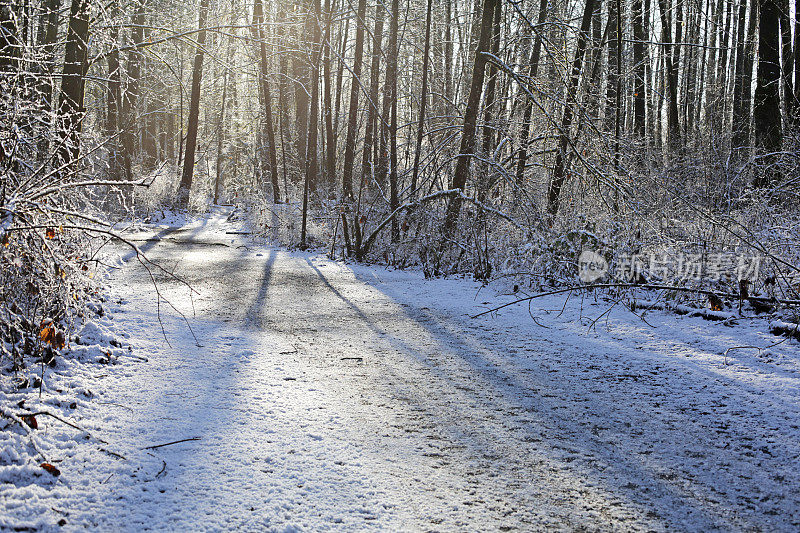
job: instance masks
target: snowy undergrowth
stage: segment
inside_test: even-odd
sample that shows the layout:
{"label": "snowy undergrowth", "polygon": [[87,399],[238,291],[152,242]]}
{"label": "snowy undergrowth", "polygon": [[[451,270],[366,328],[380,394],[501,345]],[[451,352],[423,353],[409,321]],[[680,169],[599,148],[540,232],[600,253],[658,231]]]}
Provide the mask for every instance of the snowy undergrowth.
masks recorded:
{"label": "snowy undergrowth", "polygon": [[[602,284],[647,283],[677,288],[673,290],[634,290],[618,287],[601,291],[604,295],[630,307],[635,300],[644,300],[679,314],[697,314],[713,320],[714,312],[745,319],[756,314],[795,325],[800,319],[795,307],[761,301],[748,302],[746,295],[782,299],[798,299],[800,264],[800,223],[796,216],[775,205],[756,201],[721,219],[707,212],[689,212],[677,205],[668,217],[664,210],[643,208],[612,218],[596,208],[578,216],[557,218],[551,227],[532,221],[517,226],[506,220],[491,218],[481,232],[468,222],[478,216],[474,206],[463,206],[460,244],[444,255],[439,253],[439,206],[432,205],[403,222],[400,241],[392,244],[388,226],[365,259],[374,263],[421,270],[427,275],[467,275],[509,291],[523,289],[534,293],[586,285],[580,276],[579,259],[586,250],[599,255],[607,262],[608,274],[593,281]],[[270,204],[265,201],[257,201],[245,207],[241,217],[247,220],[253,233],[272,243],[294,248],[300,241],[301,204]],[[322,215],[338,211],[332,201],[321,207],[312,205],[307,240],[311,248],[347,259],[340,217]],[[362,230],[366,236],[380,218],[374,213],[363,219]],[[745,298],[723,296],[740,294],[739,273],[749,275]],[[636,278],[622,273],[634,260],[637,265]],[[715,274],[715,257],[725,262]],[[722,295],[718,300],[704,290]],[[516,213],[510,204],[507,213]]]}
{"label": "snowy undergrowth", "polygon": [[116,302],[98,301],[89,306],[91,310],[70,337],[67,346],[59,350],[49,365],[29,364],[29,377],[21,380],[22,371],[14,378],[13,373],[4,372],[0,381],[0,404],[2,411],[0,438],[0,495],[6,512],[0,513],[0,528],[18,531],[47,529],[71,523],[69,509],[58,509],[59,498],[78,488],[73,483],[77,471],[92,470],[96,455],[104,455],[113,460],[121,459],[102,439],[103,425],[96,419],[84,421],[83,414],[90,406],[103,403],[102,389],[97,382],[96,376],[120,371],[120,367],[142,358],[132,353],[124,332],[119,330],[113,319]]}

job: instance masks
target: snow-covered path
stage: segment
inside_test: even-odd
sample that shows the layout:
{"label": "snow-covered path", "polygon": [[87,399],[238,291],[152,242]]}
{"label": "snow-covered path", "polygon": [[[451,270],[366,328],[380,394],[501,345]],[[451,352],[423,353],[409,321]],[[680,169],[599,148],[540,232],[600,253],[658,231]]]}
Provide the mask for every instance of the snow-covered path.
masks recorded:
{"label": "snow-covered path", "polygon": [[[419,274],[335,263],[317,254],[294,253],[259,245],[225,232],[238,229],[219,215],[193,225],[136,234],[152,260],[179,271],[197,292],[190,306],[186,287],[159,275],[162,293],[189,316],[199,347],[175,312],[163,303],[160,312],[170,345],[161,336],[154,295],[147,273],[134,262],[113,280],[116,322],[129,333],[135,354],[149,358],[148,363],[128,363],[97,378],[102,405],[88,405],[80,416],[128,461],[101,454],[80,474],[62,504],[73,511],[71,523],[115,529],[198,530],[531,530],[792,530],[800,527],[800,351],[796,343],[785,343],[766,352],[736,350],[724,365],[723,352],[734,345],[774,343],[762,324],[732,328],[698,319],[652,314],[646,323],[620,308],[589,328],[588,323],[606,310],[604,302],[570,306],[560,315],[563,298],[538,301],[531,312],[543,326],[533,323],[526,308],[508,308],[500,316],[469,319],[469,315],[508,298],[477,291],[478,285],[462,280],[424,280]],[[139,452],[142,447],[194,437],[199,439]],[[97,472],[114,474],[98,486]]]}

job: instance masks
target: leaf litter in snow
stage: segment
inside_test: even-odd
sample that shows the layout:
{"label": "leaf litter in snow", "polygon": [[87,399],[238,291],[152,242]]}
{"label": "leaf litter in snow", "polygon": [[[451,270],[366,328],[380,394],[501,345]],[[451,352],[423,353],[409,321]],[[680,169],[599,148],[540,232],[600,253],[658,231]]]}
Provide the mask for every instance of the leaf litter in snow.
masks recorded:
{"label": "leaf litter in snow", "polygon": [[88,306],[89,313],[65,347],[60,349],[50,365],[40,365],[29,361],[22,373],[28,373],[27,386],[20,387],[20,381],[13,379],[13,373],[3,372],[0,384],[0,496],[4,507],[0,515],[0,530],[26,531],[59,529],[63,526],[83,528],[92,526],[91,521],[62,506],[64,497],[75,492],[94,492],[97,488],[74,485],[77,476],[86,474],[98,485],[102,484],[101,473],[116,471],[118,467],[115,463],[123,458],[102,439],[104,419],[97,417],[96,409],[102,410],[103,377],[134,360],[129,345],[123,343],[114,320],[102,310],[105,303],[95,301]]}

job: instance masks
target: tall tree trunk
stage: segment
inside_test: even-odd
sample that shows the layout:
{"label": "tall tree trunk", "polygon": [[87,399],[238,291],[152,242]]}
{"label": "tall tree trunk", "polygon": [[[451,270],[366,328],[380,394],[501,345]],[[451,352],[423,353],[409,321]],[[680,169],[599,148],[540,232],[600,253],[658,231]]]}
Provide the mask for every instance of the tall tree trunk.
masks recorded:
{"label": "tall tree trunk", "polygon": [[566,99],[560,127],[558,148],[553,173],[553,177],[548,190],[548,212],[554,215],[558,212],[562,189],[566,178],[567,162],[566,153],[570,143],[571,132],[577,100],[577,92],[583,60],[587,46],[588,36],[594,5],[594,0],[587,0],[585,6],[581,25],[566,94]]}
{"label": "tall tree trunk", "polygon": [[[278,2],[278,24],[276,29],[279,57],[278,59],[280,76],[278,78],[278,102],[279,124],[282,147],[282,165],[284,181],[284,185],[286,185],[288,171],[287,166],[287,151],[284,146],[287,144],[292,144],[289,122],[290,99],[289,90],[288,53],[287,48],[284,44],[287,38],[285,25],[286,21],[286,2]],[[286,200],[289,201],[288,195],[288,191],[285,190]]]}
{"label": "tall tree trunk", "polygon": [[[659,7],[661,15],[662,29],[662,37],[664,57],[666,69],[665,73],[666,77],[668,108],[668,142],[671,149],[675,150],[679,149],[681,145],[678,104],[678,66],[675,61],[675,53],[673,49],[671,27],[672,23],[667,0],[658,0]],[[681,0],[677,0],[679,6]]]}
{"label": "tall tree trunk", "polygon": [[618,57],[618,33],[622,31],[618,24],[619,21],[617,0],[608,0],[607,4],[608,22],[607,68],[606,89],[606,95],[604,117],[604,130],[608,132],[614,131],[616,113],[615,113],[617,98],[619,72]]}
{"label": "tall tree trunk", "polygon": [[[168,161],[173,161],[175,157],[175,119],[174,106],[170,98],[168,101],[165,118],[166,124],[166,152],[165,156]],[[177,90],[181,90],[180,86]]]}
{"label": "tall tree trunk", "polygon": [[756,0],[751,0],[750,15],[748,23],[747,40],[745,45],[744,64],[744,70],[741,93],[742,97],[742,109],[743,117],[742,121],[743,133],[743,146],[749,146],[753,144],[752,134],[753,100],[752,82],[757,42],[756,34],[759,8]]}
{"label": "tall tree trunk", "polygon": [[447,102],[452,102],[453,96],[453,47],[451,27],[452,27],[452,2],[446,1],[446,5],[444,45],[444,95]]}
{"label": "tall tree trunk", "polygon": [[61,8],[61,0],[44,0],[42,7],[42,12],[39,22],[39,45],[41,49],[42,56],[42,63],[44,70],[39,89],[42,95],[42,107],[49,111],[52,104],[53,94],[53,84],[50,77],[53,73],[58,35],[58,12]]}
{"label": "tall tree trunk", "polygon": [[[522,88],[520,88],[520,96],[525,102],[523,114],[522,128],[520,134],[520,147],[516,170],[516,183],[523,186],[524,180],[524,173],[527,162],[528,139],[530,134],[533,103]],[[535,29],[535,37],[529,61],[529,76],[532,81],[537,77],[541,52],[542,42],[542,34],[547,17],[547,12],[548,0],[540,0],[537,25]]]}
{"label": "tall tree trunk", "polygon": [[632,9],[633,40],[634,86],[634,133],[640,137],[644,137],[646,132],[646,86],[645,41],[648,39],[646,31],[646,26],[647,22],[644,17],[642,0],[633,0]]}
{"label": "tall tree trunk", "polygon": [[253,34],[258,43],[259,55],[261,91],[263,95],[263,114],[264,120],[262,126],[266,142],[266,155],[269,166],[270,176],[274,203],[280,203],[280,193],[276,146],[272,112],[272,99],[268,76],[269,72],[269,66],[265,40],[264,24],[266,23],[261,0],[255,0],[253,13],[254,25]]}
{"label": "tall tree trunk", "polygon": [[[42,11],[39,22],[39,35],[38,42],[40,51],[42,55],[41,64],[42,70],[38,89],[41,96],[41,107],[44,112],[42,119],[45,124],[45,129],[49,131],[52,127],[50,120],[53,96],[53,82],[52,78],[55,68],[55,61],[59,24],[59,12],[61,5],[61,0],[43,0]],[[49,151],[49,143],[50,135],[42,135],[37,147],[40,159],[45,159]],[[0,51],[0,56],[5,55]]]}
{"label": "tall tree trunk", "polygon": [[376,5],[376,16],[372,47],[372,57],[370,69],[370,101],[367,112],[367,120],[362,157],[362,179],[367,180],[373,178],[375,160],[373,150],[377,128],[379,88],[380,65],[385,7],[379,1]]}
{"label": "tall tree trunk", "polygon": [[610,21],[603,25],[603,0],[595,0],[591,24],[591,42],[587,51],[587,65],[591,70],[591,74],[585,83],[586,87],[586,114],[590,121],[596,122],[602,110],[601,94],[602,82],[600,77],[603,57],[603,49],[605,41],[604,35],[609,31]]}
{"label": "tall tree trunk", "polygon": [[[310,67],[308,61],[309,52],[307,48],[308,40],[313,33],[313,26],[315,22],[311,13],[307,11],[305,15],[305,20],[300,49],[292,55],[295,85],[295,122],[297,127],[296,148],[301,169],[305,171],[305,165],[307,152],[308,124],[308,118],[310,98]],[[303,9],[307,8],[303,3]]]}
{"label": "tall tree trunk", "polygon": [[196,146],[199,122],[200,93],[202,76],[202,69],[204,57],[204,46],[206,38],[206,32],[205,28],[210,0],[201,0],[198,22],[199,33],[198,31],[196,54],[194,60],[189,111],[183,171],[177,195],[178,205],[183,208],[188,207],[190,192],[192,184],[195,161]]}
{"label": "tall tree trunk", "polygon": [[[622,6],[620,0],[611,0],[615,5],[616,26],[615,39],[616,43],[614,48],[615,56],[615,66],[617,70],[614,81],[616,86],[614,94],[615,98],[614,107],[614,169],[618,176],[620,172],[620,143],[622,131],[623,119],[622,114],[623,110],[622,105],[622,51],[623,43],[622,34],[623,30],[622,23]],[[618,210],[618,200],[616,196],[618,189],[615,190],[614,210]]]}
{"label": "tall tree trunk", "polygon": [[729,0],[725,0],[725,23],[724,28],[720,42],[721,49],[719,62],[717,66],[717,94],[716,115],[714,119],[715,126],[714,133],[720,133],[725,129],[722,125],[726,114],[727,92],[729,48],[729,41],[731,26],[732,2]]}
{"label": "tall tree trunk", "polygon": [[76,171],[75,166],[79,157],[80,133],[85,110],[84,105],[85,76],[88,65],[88,54],[90,7],[90,0],[72,0],[66,41],[58,115],[59,121],[59,144],[57,161],[59,165],[67,165],[67,171]]}
{"label": "tall tree trunk", "polygon": [[[339,123],[341,115],[342,90],[343,86],[344,60],[340,59],[338,62],[338,66],[336,80],[335,105],[334,118],[334,131],[337,136],[340,129],[339,127]],[[345,27],[341,34],[341,42],[338,54],[339,58],[344,58],[345,57],[349,35],[350,18],[347,18],[345,22]]]}
{"label": "tall tree trunk", "polygon": [[[132,162],[136,149],[136,137],[133,132],[138,126],[135,119],[136,108],[138,103],[141,68],[141,52],[135,48],[129,54],[127,71],[128,75],[128,82],[123,97],[123,101],[120,107],[119,122],[121,129],[120,137],[121,143],[121,162],[125,179],[130,181],[133,177]],[[131,44],[135,47],[143,43],[144,39],[145,8],[146,0],[139,0],[132,18],[133,26],[131,33]]]}
{"label": "tall tree trunk", "polygon": [[[235,51],[235,35],[236,15],[237,10],[236,1],[232,0],[231,4],[230,25],[232,34],[228,36],[227,43],[227,58],[226,62],[223,66],[224,71],[223,76],[223,91],[220,104],[219,117],[217,123],[217,128],[215,172],[214,204],[219,204],[223,188],[223,180],[222,175],[224,155],[223,154],[226,126],[226,111],[228,95],[229,71],[232,67]],[[259,25],[262,21],[256,15],[260,8],[260,0],[256,0],[254,7],[254,27],[258,28],[257,33],[261,33]],[[273,172],[276,173],[275,166],[273,162]],[[258,38],[259,34],[254,37]]]}
{"label": "tall tree trunk", "polygon": [[307,220],[309,195],[314,189],[318,173],[318,159],[317,155],[318,145],[319,110],[319,92],[320,50],[321,31],[319,25],[321,14],[320,0],[313,0],[314,16],[314,22],[312,32],[312,49],[310,111],[308,127],[308,136],[306,162],[306,172],[304,186],[301,238],[301,248],[305,249],[307,245]]}
{"label": "tall tree trunk", "polygon": [[331,68],[331,58],[333,45],[331,41],[333,12],[336,8],[335,4],[331,7],[331,0],[325,0],[325,11],[326,23],[323,41],[323,48],[324,52],[323,63],[324,103],[323,108],[326,138],[325,147],[325,176],[326,184],[330,187],[332,193],[335,186],[336,169],[335,158],[337,144],[335,134],[333,127],[333,110]]}
{"label": "tall tree trunk", "polygon": [[[389,143],[391,112],[392,107],[390,81],[387,74],[384,81],[384,87],[382,103],[382,112],[378,126],[379,135],[377,165],[376,180],[381,187],[385,185],[390,165]],[[387,48],[387,72],[389,60],[388,56],[391,52],[391,48]]]}
{"label": "tall tree trunk", "polygon": [[[688,46],[684,53],[684,71],[685,88],[682,105],[682,111],[685,131],[688,140],[690,131],[693,134],[697,88],[697,75],[698,63],[702,63],[702,59],[698,59],[698,54],[705,52],[704,47]],[[702,25],[701,24],[700,2],[688,2],[687,14],[688,26],[686,41],[690,43],[699,43]]]}
{"label": "tall tree trunk", "polygon": [[790,5],[789,0],[780,0],[781,4],[780,9],[781,43],[782,47],[782,72],[784,95],[784,106],[788,124],[794,116],[794,97],[793,80],[794,56],[792,48],[792,30],[790,20]]}
{"label": "tall tree trunk", "polygon": [[313,0],[314,14],[314,22],[312,32],[312,48],[310,76],[310,111],[307,129],[308,134],[306,160],[306,182],[308,186],[308,192],[314,192],[318,186],[319,167],[318,163],[319,121],[319,110],[320,104],[319,89],[321,48],[321,29],[319,25],[321,14],[320,0]]}
{"label": "tall tree trunk", "polygon": [[348,115],[348,127],[346,136],[342,180],[342,196],[351,199],[353,195],[352,178],[355,156],[355,151],[357,139],[359,103],[359,97],[361,89],[361,73],[363,60],[364,30],[366,11],[366,0],[359,0],[356,17],[356,37],[354,59],[352,70],[353,77],[350,90],[350,103]]}
{"label": "tall tree trunk", "polygon": [[[733,119],[732,151],[738,152],[738,149],[747,144],[746,133],[748,129],[744,123],[743,95],[745,76],[752,77],[752,70],[748,73],[745,72],[745,54],[747,40],[746,31],[747,6],[748,0],[739,0],[737,28],[737,40],[735,45],[736,55],[734,70]],[[756,15],[753,10],[751,16]]]}
{"label": "tall tree trunk", "polygon": [[[754,130],[756,146],[765,153],[769,154],[779,151],[782,145],[782,127],[779,91],[781,79],[781,66],[779,52],[779,21],[780,11],[776,0],[758,0],[760,12],[757,77],[754,104]],[[760,175],[755,184],[760,187],[767,186],[776,175],[769,169]],[[768,166],[772,160],[771,156],[764,160]]]}
{"label": "tall tree trunk", "polygon": [[223,148],[224,143],[225,115],[225,110],[227,101],[228,83],[228,72],[226,67],[223,77],[223,90],[217,126],[215,173],[215,177],[214,196],[213,200],[214,204],[219,204],[220,198],[222,191]]}
{"label": "tall tree trunk", "polygon": [[[391,113],[389,129],[389,143],[390,159],[389,163],[390,199],[390,209],[393,213],[399,206],[398,162],[397,149],[397,133],[398,129],[397,118],[398,93],[397,88],[398,58],[399,51],[398,46],[399,20],[400,15],[399,0],[392,0],[392,8],[387,59],[386,84],[389,94],[389,100],[391,104]],[[399,238],[399,230],[396,216],[392,221],[392,242],[397,242]]]}
{"label": "tall tree trunk", "polygon": [[[140,139],[139,144],[141,148],[142,160],[145,169],[149,170],[153,168],[157,157],[156,139],[157,135],[157,101],[159,90],[154,85],[161,80],[155,79],[147,79],[147,75],[151,69],[149,57],[141,53],[139,60],[144,75],[140,76],[140,85],[144,84],[148,89],[140,93],[143,113],[140,117],[139,135]],[[151,39],[151,31],[150,27],[144,27],[143,41],[148,43]]]}
{"label": "tall tree trunk", "polygon": [[410,192],[411,198],[415,198],[416,194],[422,143],[424,134],[425,124],[425,117],[428,95],[428,77],[430,46],[431,17],[433,0],[428,0],[427,3],[425,29],[425,34],[422,69],[422,81],[416,145],[412,174]]}
{"label": "tall tree trunk", "polygon": [[[494,63],[489,63],[489,73],[486,88],[483,136],[483,144],[482,151],[487,158],[493,149],[494,143],[494,129],[493,124],[496,99],[498,70]],[[493,17],[493,31],[491,49],[492,56],[498,57],[500,49],[502,2],[499,1],[495,3]]]}
{"label": "tall tree trunk", "polygon": [[[109,172],[112,179],[119,179],[121,171],[119,147],[119,134],[121,98],[121,73],[119,48],[119,29],[115,20],[109,34],[112,48],[107,58],[108,68],[108,87],[106,133],[109,138]],[[118,10],[115,5],[111,8],[112,20],[117,16]]]}
{"label": "tall tree trunk", "polygon": [[[469,174],[472,158],[475,152],[477,121],[484,82],[484,76],[487,59],[484,53],[489,50],[493,28],[492,22],[496,3],[501,0],[484,0],[480,29],[480,35],[476,48],[469,93],[464,115],[464,120],[460,148],[452,183],[452,189],[464,190]],[[443,225],[443,245],[452,238],[460,212],[461,204],[461,197],[455,196],[450,199],[448,204]]]}
{"label": "tall tree trunk", "polygon": [[795,119],[797,115],[797,108],[800,103],[800,4],[798,0],[794,0],[795,19],[794,20],[794,52],[793,56],[794,60],[794,99]]}

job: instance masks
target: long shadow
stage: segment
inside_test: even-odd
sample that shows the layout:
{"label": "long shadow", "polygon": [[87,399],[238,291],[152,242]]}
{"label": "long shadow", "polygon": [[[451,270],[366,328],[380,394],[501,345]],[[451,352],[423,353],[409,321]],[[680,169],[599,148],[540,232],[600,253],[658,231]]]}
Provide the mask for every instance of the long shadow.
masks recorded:
{"label": "long shadow", "polygon": [[[255,491],[232,495],[222,479],[212,484],[207,477],[225,473],[214,465],[227,450],[226,440],[245,447],[251,444],[238,442],[237,429],[248,417],[255,416],[252,405],[238,405],[236,393],[252,359],[236,356],[239,352],[259,349],[257,337],[250,335],[240,322],[229,324],[220,318],[220,311],[226,308],[225,295],[220,295],[207,310],[192,319],[193,326],[202,337],[201,341],[218,354],[212,356],[196,348],[190,338],[180,332],[185,326],[178,317],[168,312],[160,317],[155,311],[138,311],[145,323],[154,325],[163,320],[172,338],[174,357],[164,361],[174,365],[151,374],[151,381],[142,382],[142,386],[154,390],[164,389],[166,394],[136,410],[135,434],[127,435],[127,445],[138,447],[190,437],[200,437],[199,441],[181,444],[152,451],[152,464],[137,465],[137,482],[133,484],[123,476],[114,476],[108,485],[109,496],[103,503],[113,509],[120,530],[137,530],[141,528],[195,530],[205,528],[203,514],[228,516],[227,522],[232,529],[245,526],[248,507],[263,503],[261,494]],[[219,255],[220,260],[203,263],[203,273],[211,278],[224,279],[232,269],[242,268],[240,261],[247,252]],[[260,286],[247,313],[249,317],[256,315],[268,301],[267,294],[276,253],[271,251],[266,262]],[[185,501],[191,500],[192,513],[181,513],[177,516],[146,516],[139,511],[162,508],[172,512]],[[224,283],[226,291],[239,289],[251,293],[253,285],[241,286]],[[232,485],[246,491],[248,480],[235,477]],[[165,236],[176,228],[167,228],[158,234]],[[163,477],[158,473],[163,458]],[[181,397],[180,401],[170,400],[174,396]]]}
{"label": "long shadow", "polygon": [[[140,252],[145,253],[158,244],[162,243],[164,238],[174,234],[181,233],[186,231],[186,226],[169,226],[161,230],[147,239],[144,243],[138,247]],[[191,239],[207,226],[209,220],[205,218],[197,226],[189,230],[187,237]],[[133,250],[122,256],[122,261],[127,262],[138,255],[137,251]]]}
{"label": "long shadow", "polygon": [[[627,456],[624,451],[599,440],[595,434],[579,424],[577,420],[569,420],[557,414],[549,415],[551,424],[562,429],[570,436],[569,445],[583,451],[585,455],[600,458],[607,468],[622,474],[622,479],[634,472],[635,478],[656,489],[661,496],[669,499],[673,510],[670,514],[670,519],[675,520],[675,509],[686,509],[689,505],[698,516],[703,516],[706,523],[715,527],[726,527],[720,516],[731,502],[723,502],[718,514],[712,511],[699,501],[686,502],[686,497],[694,499],[691,492],[656,478],[655,472]],[[487,385],[493,389],[492,397],[501,398],[509,405],[524,410],[530,410],[531,405],[523,405],[522,398],[533,403],[534,412],[540,415],[554,414],[561,405],[530,393],[530,384],[523,383],[515,376],[497,367],[483,356],[476,354],[476,348],[440,326],[432,326],[429,320],[424,322],[407,311],[402,311],[410,319],[429,332],[431,336],[450,347],[460,362],[470,366],[475,374],[480,376]],[[341,300],[374,332],[386,340],[399,352],[410,355],[426,366],[430,373],[452,387],[463,391],[463,384],[456,381],[416,347],[392,334],[377,324],[351,300],[341,293],[310,260],[306,259],[307,263],[327,288]],[[461,441],[466,437],[473,439],[472,446],[480,449],[491,448],[492,442],[473,442],[476,437],[473,431],[467,436],[464,431],[458,431]],[[625,493],[633,504],[637,499],[637,492],[616,487],[613,489]],[[529,436],[537,438],[539,434],[526,428]],[[482,351],[491,352],[491,347],[481,346]],[[373,286],[370,280],[361,280]],[[571,414],[579,414],[573,408]],[[392,300],[391,295],[381,291]],[[555,456],[554,461],[561,460]]]}
{"label": "long shadow", "polygon": [[268,295],[269,289],[272,279],[272,275],[276,258],[276,253],[274,249],[270,249],[266,260],[264,266],[260,281],[259,289],[252,303],[244,315],[246,323],[250,325],[257,323],[262,311],[266,308],[268,301]]}
{"label": "long shadow", "polygon": [[[145,253],[151,249],[157,244],[161,243],[162,239],[167,236],[176,232],[181,228],[178,227],[169,227],[163,229],[156,234],[148,238],[143,244],[138,246],[139,250],[143,253]],[[122,261],[127,262],[136,257],[139,253],[135,250],[131,250],[122,256]]]}

